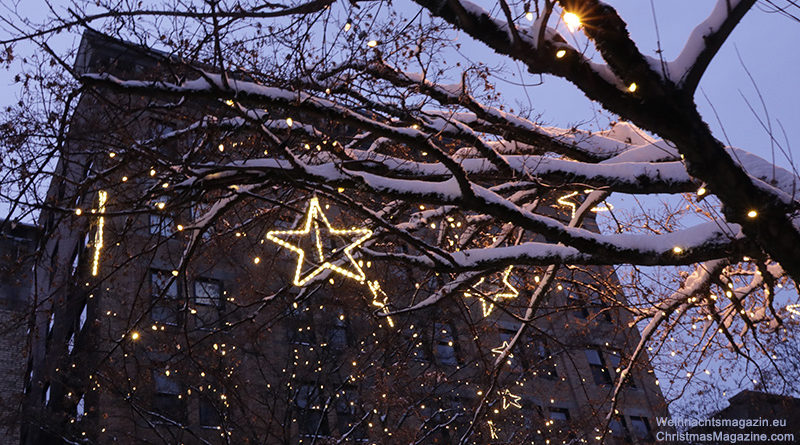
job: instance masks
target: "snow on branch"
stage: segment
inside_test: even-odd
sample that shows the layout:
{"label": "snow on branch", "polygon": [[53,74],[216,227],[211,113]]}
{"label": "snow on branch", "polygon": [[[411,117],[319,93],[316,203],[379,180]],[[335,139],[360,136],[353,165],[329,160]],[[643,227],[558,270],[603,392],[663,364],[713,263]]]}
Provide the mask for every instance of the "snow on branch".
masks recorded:
{"label": "snow on branch", "polygon": [[668,75],[673,82],[685,91],[692,94],[696,88],[703,74],[716,54],[735,27],[751,7],[755,4],[755,0],[718,0],[710,15],[692,31],[680,54],[672,61],[667,64]]}

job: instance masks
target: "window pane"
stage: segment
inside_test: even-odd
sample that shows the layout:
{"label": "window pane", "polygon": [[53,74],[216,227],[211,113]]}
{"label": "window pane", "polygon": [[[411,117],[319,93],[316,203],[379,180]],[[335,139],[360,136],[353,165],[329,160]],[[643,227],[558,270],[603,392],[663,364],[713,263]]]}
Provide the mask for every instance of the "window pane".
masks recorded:
{"label": "window pane", "polygon": [[585,354],[590,365],[598,365],[603,366],[603,362],[598,350],[593,349],[585,349]]}
{"label": "window pane", "polygon": [[565,421],[569,420],[570,416],[568,410],[564,408],[550,408],[550,418],[554,420]]}
{"label": "window pane", "polygon": [[195,304],[219,306],[221,305],[221,285],[218,281],[199,279],[195,281]]}
{"label": "window pane", "polygon": [[221,425],[221,420],[220,413],[211,401],[204,397],[199,399],[199,421],[201,426],[219,428]]}
{"label": "window pane", "polygon": [[643,417],[634,417],[630,417],[630,418],[633,431],[638,438],[643,439],[650,439],[650,428],[649,423],[647,419]]}

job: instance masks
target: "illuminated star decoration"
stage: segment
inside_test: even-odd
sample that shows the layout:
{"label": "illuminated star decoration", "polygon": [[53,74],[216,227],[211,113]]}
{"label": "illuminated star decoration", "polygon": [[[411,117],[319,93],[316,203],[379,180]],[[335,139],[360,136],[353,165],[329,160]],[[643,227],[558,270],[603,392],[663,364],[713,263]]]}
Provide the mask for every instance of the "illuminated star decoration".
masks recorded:
{"label": "illuminated star decoration", "polygon": [[502,405],[504,410],[508,408],[509,406],[513,406],[517,408],[522,408],[520,401],[522,397],[512,394],[507,388],[501,393],[502,397]]}
{"label": "illuminated star decoration", "polygon": [[[339,229],[333,228],[321,208],[317,197],[312,197],[309,203],[304,222],[300,228],[292,230],[268,231],[265,238],[299,255],[293,281],[294,286],[303,286],[327,269],[362,283],[365,281],[365,274],[352,255],[352,251],[373,235],[373,231],[367,228]],[[350,244],[343,248],[343,252],[353,267],[353,270],[349,270],[327,261],[320,232],[320,221],[330,234],[340,236],[357,236]],[[314,237],[315,245],[315,259],[318,265],[303,278],[302,271],[306,253],[300,246],[289,243],[280,237],[305,236],[310,235]],[[335,253],[335,249],[329,253]]]}
{"label": "illuminated star decoration", "polygon": [[[517,297],[519,293],[517,289],[509,282],[509,279],[513,266],[510,266],[504,271],[502,281],[505,287],[505,291],[496,293],[490,298],[481,298],[482,309],[484,317],[490,315],[494,308],[493,302],[495,302],[501,299],[512,299]],[[485,282],[483,276],[473,287],[473,289]],[[463,293],[465,297],[477,296],[468,291]]]}
{"label": "illuminated star decoration", "polygon": [[[556,202],[562,206],[566,206],[570,208],[571,216],[574,218],[576,211],[578,206],[573,202],[569,201],[569,199],[579,194],[578,190],[559,197]],[[613,210],[613,206],[607,203],[603,206],[596,206],[590,210],[595,213],[609,211]],[[590,193],[594,190],[585,190],[584,193]]]}
{"label": "illuminated star decoration", "polygon": [[800,304],[792,304],[786,306],[786,310],[792,314],[800,316]]}
{"label": "illuminated star decoration", "polygon": [[[388,314],[389,312],[387,307],[388,301],[388,295],[382,290],[378,281],[377,280],[371,281],[367,280],[367,284],[373,296],[373,300],[372,303],[373,305],[382,309],[384,314]],[[388,323],[390,327],[394,327],[394,323],[391,317],[386,317]]]}
{"label": "illuminated star decoration", "polygon": [[[499,346],[492,349],[491,350],[493,354],[501,355],[509,346],[509,342],[507,341],[503,341],[503,343]],[[514,356],[510,354],[509,354],[509,356]]]}
{"label": "illuminated star decoration", "polygon": [[495,430],[494,425],[492,420],[488,420],[487,423],[489,427],[491,439],[498,439],[498,436]]}
{"label": "illuminated star decoration", "polygon": [[98,191],[98,212],[101,216],[99,217],[94,239],[94,251],[92,265],[92,276],[98,276],[100,256],[103,247],[104,233],[104,216],[107,197],[107,192],[102,190]]}

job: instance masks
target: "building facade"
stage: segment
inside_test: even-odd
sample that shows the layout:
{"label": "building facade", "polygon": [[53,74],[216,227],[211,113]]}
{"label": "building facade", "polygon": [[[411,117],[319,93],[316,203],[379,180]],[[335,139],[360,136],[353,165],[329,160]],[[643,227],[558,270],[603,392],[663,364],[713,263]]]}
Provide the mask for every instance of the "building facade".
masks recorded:
{"label": "building facade", "polygon": [[[334,229],[360,226],[360,222],[329,196],[319,198],[321,216],[308,216],[315,194],[281,184],[228,184],[214,177],[207,188],[172,194],[168,166],[196,156],[195,165],[234,161],[263,151],[263,137],[234,130],[227,121],[202,119],[227,105],[212,101],[155,100],[122,91],[86,90],[72,119],[69,141],[57,169],[62,180],[53,182],[48,198],[53,207],[65,211],[43,213],[41,224],[48,237],[38,266],[33,296],[38,301],[30,351],[32,363],[27,390],[22,444],[85,443],[284,443],[456,443],[467,434],[471,443],[599,443],[651,443],[654,439],[654,417],[667,415],[664,400],[647,359],[640,362],[624,385],[608,423],[614,381],[639,339],[611,268],[561,268],[550,294],[500,370],[492,366],[498,348],[516,336],[521,323],[511,315],[523,309],[543,270],[522,267],[488,276],[452,303],[389,318],[380,315],[388,303],[401,308],[427,297],[444,283],[446,277],[416,269],[359,260],[368,282],[379,282],[382,292],[340,274],[307,286],[294,286],[298,252],[270,242],[267,234],[300,228],[307,218],[324,233],[284,233],[287,242],[304,251],[323,248],[340,256],[353,239]],[[193,75],[192,67],[181,66],[175,58],[89,32],[84,35],[76,63],[77,72],[103,72],[146,80]],[[201,136],[181,129],[197,121],[210,123]],[[328,134],[347,135],[347,130],[331,125]],[[454,229],[464,216],[445,220]],[[236,199],[245,193],[255,200]]]}
{"label": "building facade", "polygon": [[34,254],[38,237],[38,231],[34,226],[8,221],[0,221],[0,294],[0,437],[6,438],[10,444],[19,441],[20,413],[25,372],[28,364],[26,342],[29,326],[31,303],[29,297],[33,279]]}

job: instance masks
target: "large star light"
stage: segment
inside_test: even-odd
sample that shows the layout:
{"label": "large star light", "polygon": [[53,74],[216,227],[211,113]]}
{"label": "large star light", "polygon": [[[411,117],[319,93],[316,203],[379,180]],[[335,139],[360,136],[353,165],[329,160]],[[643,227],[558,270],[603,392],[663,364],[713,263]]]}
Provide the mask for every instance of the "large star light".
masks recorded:
{"label": "large star light", "polygon": [[[483,313],[484,317],[490,315],[494,308],[494,302],[504,299],[512,299],[518,297],[519,291],[508,281],[513,267],[513,265],[505,269],[502,279],[505,288],[502,292],[498,292],[488,298],[482,298],[481,301]],[[480,296],[483,292],[477,292],[477,296],[469,291],[463,293],[465,297]],[[484,278],[481,278],[472,289],[478,288],[484,282]]]}
{"label": "large star light", "polygon": [[[313,197],[309,203],[305,219],[301,227],[294,230],[267,231],[266,239],[290,250],[298,255],[293,284],[302,287],[326,270],[330,270],[343,276],[363,283],[366,277],[364,272],[352,255],[352,251],[373,235],[372,230],[365,228],[339,229],[333,228],[321,208],[317,197]],[[356,237],[342,250],[352,266],[352,271],[340,266],[327,259],[338,251],[335,249],[325,252],[320,222],[329,235],[348,237]],[[292,244],[284,239],[295,236],[305,237],[313,236],[314,248],[312,253],[316,267],[304,276],[302,272],[307,253],[298,245]]]}

